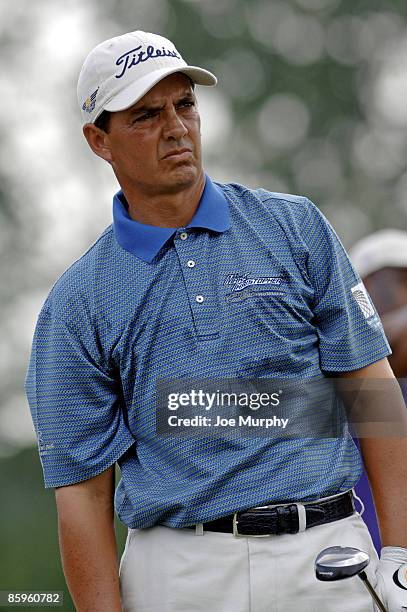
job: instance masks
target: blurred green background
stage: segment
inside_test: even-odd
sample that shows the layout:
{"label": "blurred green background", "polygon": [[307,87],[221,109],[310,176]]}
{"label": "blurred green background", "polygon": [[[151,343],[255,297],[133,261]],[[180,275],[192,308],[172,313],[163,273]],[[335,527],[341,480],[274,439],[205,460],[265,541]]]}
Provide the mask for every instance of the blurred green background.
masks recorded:
{"label": "blurred green background", "polygon": [[[407,3],[403,0],[153,0],[79,1],[18,0],[13,3],[0,2],[0,139],[0,289],[1,293],[0,408],[0,590],[66,590],[65,610],[73,610],[64,582],[59,559],[53,491],[45,491],[23,385],[35,321],[43,301],[56,279],[97,237],[111,220],[111,197],[118,188],[110,168],[90,152],[82,136],[76,97],[76,81],[82,61],[91,48],[102,40],[133,29],[151,30],[171,38],[188,62],[209,68],[220,78],[217,89],[198,89],[206,169],[215,180],[245,183],[250,186],[307,195],[324,211],[347,247],[375,229],[390,227],[407,229]],[[125,529],[118,524],[119,549],[123,547]]]}
{"label": "blurred green background", "polygon": [[[31,446],[8,458],[0,459],[0,489],[2,493],[0,531],[0,591],[64,591],[64,605],[52,609],[64,611],[75,611],[74,607],[64,580],[59,554],[57,527],[57,517],[54,498],[54,490],[43,490],[42,485],[42,472],[36,448]],[[116,517],[116,532],[119,551],[123,551],[126,537],[126,529]],[[29,610],[48,608],[30,607]],[[116,477],[118,483],[119,470]],[[7,609],[22,609],[17,607]]]}

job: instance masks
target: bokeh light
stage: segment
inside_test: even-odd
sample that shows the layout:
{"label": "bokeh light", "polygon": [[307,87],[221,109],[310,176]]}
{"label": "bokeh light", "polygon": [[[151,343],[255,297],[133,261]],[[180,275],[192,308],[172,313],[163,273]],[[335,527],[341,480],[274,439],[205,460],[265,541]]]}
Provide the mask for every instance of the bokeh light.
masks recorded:
{"label": "bokeh light", "polygon": [[266,145],[280,149],[291,149],[300,145],[306,135],[310,120],[310,115],[306,105],[300,98],[288,93],[282,93],[271,96],[266,102],[260,111],[258,119],[258,129],[259,135]]}

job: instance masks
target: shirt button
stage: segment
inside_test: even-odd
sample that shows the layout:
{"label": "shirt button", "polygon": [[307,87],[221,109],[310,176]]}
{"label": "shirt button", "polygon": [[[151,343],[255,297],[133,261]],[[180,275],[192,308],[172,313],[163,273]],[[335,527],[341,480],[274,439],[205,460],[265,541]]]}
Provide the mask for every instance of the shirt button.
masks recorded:
{"label": "shirt button", "polygon": [[188,237],[188,233],[184,232],[180,233],[180,239],[182,240],[186,240]]}
{"label": "shirt button", "polygon": [[191,268],[193,268],[195,265],[195,261],[192,260],[188,260],[187,262],[187,266]]}
{"label": "shirt button", "polygon": [[196,298],[196,302],[201,303],[204,301],[204,296],[200,295],[197,295]]}

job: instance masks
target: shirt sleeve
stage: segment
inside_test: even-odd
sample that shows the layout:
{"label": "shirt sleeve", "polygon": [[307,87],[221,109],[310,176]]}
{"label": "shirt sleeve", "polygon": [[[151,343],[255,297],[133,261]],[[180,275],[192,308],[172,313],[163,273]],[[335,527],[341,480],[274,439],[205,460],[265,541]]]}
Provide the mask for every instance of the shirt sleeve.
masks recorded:
{"label": "shirt sleeve", "polygon": [[319,338],[320,362],[321,370],[329,372],[343,372],[356,370],[371,364],[391,354],[391,350],[376,310],[359,276],[353,267],[345,250],[333,228],[316,206],[308,200],[309,208],[308,219],[304,226],[304,240],[307,246],[307,272],[314,291],[313,311],[315,316],[314,320]]}
{"label": "shirt sleeve", "polygon": [[101,473],[116,462],[120,457],[135,441],[128,428],[124,407],[120,392],[120,385],[113,375],[101,367],[97,341],[94,331],[90,325],[84,326],[84,331],[72,328],[67,322],[59,319],[44,306],[37,322],[26,380],[26,392],[37,437],[46,488],[68,485],[88,479]]}

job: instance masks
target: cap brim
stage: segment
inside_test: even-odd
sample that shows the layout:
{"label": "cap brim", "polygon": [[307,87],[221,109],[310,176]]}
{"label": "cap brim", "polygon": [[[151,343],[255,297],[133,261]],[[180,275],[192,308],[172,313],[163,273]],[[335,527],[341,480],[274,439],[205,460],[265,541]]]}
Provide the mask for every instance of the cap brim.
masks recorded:
{"label": "cap brim", "polygon": [[192,79],[195,84],[206,86],[215,86],[217,83],[217,78],[210,72],[201,68],[193,66],[180,67],[157,70],[150,73],[143,78],[132,83],[106,104],[102,110],[113,112],[124,110],[131,107],[137,102],[155,85],[165,77],[178,72],[185,74]]}

